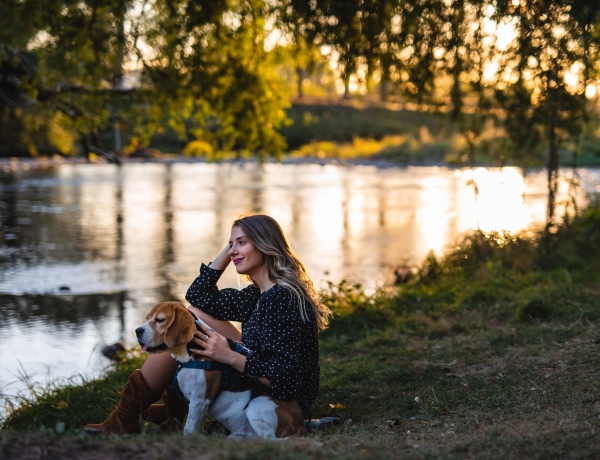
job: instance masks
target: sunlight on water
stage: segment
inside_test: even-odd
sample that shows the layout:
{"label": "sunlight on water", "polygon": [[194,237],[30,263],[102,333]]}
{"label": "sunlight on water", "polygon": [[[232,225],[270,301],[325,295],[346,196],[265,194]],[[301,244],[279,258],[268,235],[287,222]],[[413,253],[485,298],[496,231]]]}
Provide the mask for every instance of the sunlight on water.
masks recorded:
{"label": "sunlight on water", "polygon": [[529,209],[524,200],[526,191],[523,177],[516,168],[506,168],[502,170],[491,170],[480,168],[466,171],[463,177],[474,189],[473,197],[472,218],[474,223],[471,228],[478,228],[485,232],[494,231],[500,231],[517,232],[529,225],[534,221]]}

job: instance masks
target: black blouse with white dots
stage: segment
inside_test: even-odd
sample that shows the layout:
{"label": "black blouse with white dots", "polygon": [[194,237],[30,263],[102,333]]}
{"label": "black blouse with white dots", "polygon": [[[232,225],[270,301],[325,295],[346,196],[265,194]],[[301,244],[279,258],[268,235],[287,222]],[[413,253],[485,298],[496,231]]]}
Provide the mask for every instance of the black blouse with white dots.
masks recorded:
{"label": "black blouse with white dots", "polygon": [[307,321],[302,321],[296,296],[286,287],[277,284],[262,294],[256,284],[240,289],[227,288],[219,290],[217,283],[223,271],[214,269],[202,263],[200,274],[194,281],[186,293],[186,300],[193,305],[219,320],[237,321],[242,323],[242,344],[251,351],[247,356],[243,376],[249,378],[267,377],[271,384],[271,388],[264,388],[266,394],[282,400],[296,399],[300,405],[305,418],[310,418],[310,408],[316,397],[319,385],[319,354],[318,331],[312,309],[307,306]]}

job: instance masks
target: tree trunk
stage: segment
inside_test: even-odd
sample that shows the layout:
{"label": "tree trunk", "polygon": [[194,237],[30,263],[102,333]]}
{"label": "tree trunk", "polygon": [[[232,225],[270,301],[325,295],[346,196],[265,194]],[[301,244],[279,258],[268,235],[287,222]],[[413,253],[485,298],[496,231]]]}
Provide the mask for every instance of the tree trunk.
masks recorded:
{"label": "tree trunk", "polygon": [[555,122],[554,118],[550,121],[548,136],[549,134],[549,154],[547,168],[548,190],[548,203],[547,210],[546,233],[553,226],[555,217],[556,195],[558,187],[559,158]]}
{"label": "tree trunk", "polygon": [[389,94],[389,81],[385,78],[382,77],[380,84],[380,101],[383,102],[387,102]]}
{"label": "tree trunk", "polygon": [[297,95],[299,99],[303,98],[303,89],[304,71],[301,67],[297,66],[296,65],[297,85]]}

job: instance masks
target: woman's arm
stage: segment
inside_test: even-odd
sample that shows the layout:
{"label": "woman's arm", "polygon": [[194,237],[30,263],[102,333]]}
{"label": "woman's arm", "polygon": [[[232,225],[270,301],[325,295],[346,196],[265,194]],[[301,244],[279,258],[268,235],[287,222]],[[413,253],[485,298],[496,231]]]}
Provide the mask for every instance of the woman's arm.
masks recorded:
{"label": "woman's arm", "polygon": [[207,324],[213,329],[218,332],[222,335],[236,342],[241,340],[241,331],[233,324],[229,321],[225,320],[220,320],[216,319],[212,316],[196,307],[191,305],[187,308],[192,311],[196,316]]}
{"label": "woman's arm", "polygon": [[[227,267],[230,261],[229,252],[229,242],[221,251],[212,262],[207,265],[201,262],[199,274],[188,288],[185,297],[188,302],[196,308],[201,309],[210,304],[213,298],[218,295],[219,291],[217,283],[223,272]],[[206,269],[210,266],[210,270]]]}
{"label": "woman's arm", "polygon": [[218,281],[222,275],[223,271],[202,264],[199,276],[194,280],[186,292],[185,299],[193,306],[205,312],[218,320],[238,321],[243,322],[251,312],[257,301],[260,294],[260,289],[256,286],[251,285],[241,289],[225,288],[220,290],[217,285]]}
{"label": "woman's arm", "polygon": [[224,271],[230,263],[231,259],[229,254],[230,246],[229,242],[225,247],[213,261],[208,265],[212,268],[217,270]]}

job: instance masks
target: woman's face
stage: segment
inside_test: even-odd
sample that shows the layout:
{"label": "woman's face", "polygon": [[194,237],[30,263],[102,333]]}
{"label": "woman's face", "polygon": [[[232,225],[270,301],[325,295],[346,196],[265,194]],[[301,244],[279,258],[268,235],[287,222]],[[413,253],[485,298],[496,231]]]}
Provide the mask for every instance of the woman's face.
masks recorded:
{"label": "woman's face", "polygon": [[248,238],[239,226],[234,226],[232,229],[229,243],[230,247],[229,252],[230,257],[236,268],[237,273],[247,275],[253,278],[259,273],[264,263],[264,256]]}

